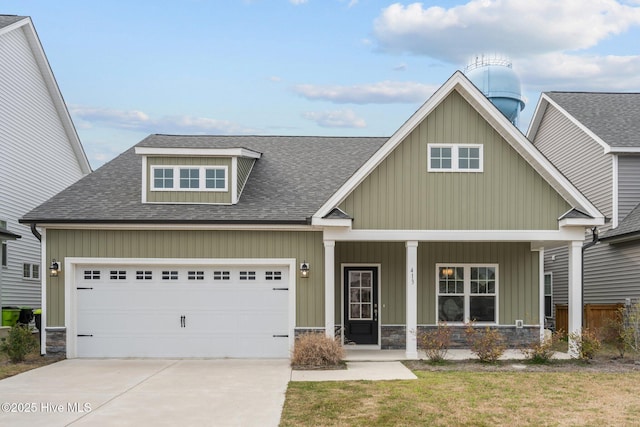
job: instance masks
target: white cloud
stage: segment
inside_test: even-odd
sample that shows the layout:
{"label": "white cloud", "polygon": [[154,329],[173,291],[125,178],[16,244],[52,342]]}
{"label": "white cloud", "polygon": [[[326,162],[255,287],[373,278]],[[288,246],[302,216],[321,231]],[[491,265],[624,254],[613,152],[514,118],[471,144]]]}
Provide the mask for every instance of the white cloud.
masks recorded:
{"label": "white cloud", "polygon": [[302,4],[307,3],[308,0],[289,0],[291,4],[295,5],[299,5]]}
{"label": "white cloud", "polygon": [[576,56],[560,53],[544,54],[531,59],[523,59],[518,62],[517,72],[529,90],[539,90],[543,91],[554,90],[601,91],[640,91],[640,56],[602,56],[588,55]]}
{"label": "white cloud", "polygon": [[141,111],[133,110],[128,111],[95,107],[75,106],[70,106],[70,112],[74,120],[80,128],[92,128],[95,124],[113,128],[152,133],[191,133],[200,134],[204,133],[221,134],[240,134],[255,133],[256,129],[251,129],[229,121],[210,118],[179,115],[154,118]]}
{"label": "white cloud", "polygon": [[306,112],[302,114],[303,117],[314,122],[322,127],[339,128],[363,128],[367,125],[364,119],[357,117],[354,111],[348,109],[340,110],[320,112]]}
{"label": "white cloud", "polygon": [[406,63],[402,63],[400,64],[399,64],[392,69],[395,71],[405,71],[408,67]]}
{"label": "white cloud", "polygon": [[371,104],[369,103],[405,103],[422,102],[426,99],[434,92],[437,87],[420,83],[408,82],[383,81],[377,83],[347,86],[331,85],[319,85],[303,84],[295,86],[293,89],[296,93],[310,100],[323,100],[338,103]]}
{"label": "white cloud", "polygon": [[374,34],[381,49],[392,52],[408,52],[432,57],[450,62],[462,62],[477,53],[503,53],[515,58],[552,52],[583,50],[594,46],[605,38],[617,35],[640,23],[640,8],[620,3],[614,0],[587,1],[581,0],[538,0],[534,1],[518,0],[472,0],[465,4],[449,8],[435,6],[425,8],[420,2],[407,5],[396,3],[384,9],[374,24]]}

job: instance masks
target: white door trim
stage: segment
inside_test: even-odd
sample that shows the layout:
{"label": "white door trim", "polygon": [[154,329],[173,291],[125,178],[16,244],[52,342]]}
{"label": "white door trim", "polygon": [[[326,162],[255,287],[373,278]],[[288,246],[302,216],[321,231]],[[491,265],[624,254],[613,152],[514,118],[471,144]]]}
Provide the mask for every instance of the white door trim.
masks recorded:
{"label": "white door trim", "polygon": [[66,337],[66,358],[77,358],[77,306],[76,271],[78,266],[85,265],[139,265],[156,266],[160,265],[193,266],[283,266],[289,268],[288,335],[288,347],[292,352],[295,338],[294,334],[296,318],[296,260],[292,258],[234,258],[230,259],[220,258],[213,259],[195,258],[102,258],[80,257],[66,257],[65,262],[65,315]]}

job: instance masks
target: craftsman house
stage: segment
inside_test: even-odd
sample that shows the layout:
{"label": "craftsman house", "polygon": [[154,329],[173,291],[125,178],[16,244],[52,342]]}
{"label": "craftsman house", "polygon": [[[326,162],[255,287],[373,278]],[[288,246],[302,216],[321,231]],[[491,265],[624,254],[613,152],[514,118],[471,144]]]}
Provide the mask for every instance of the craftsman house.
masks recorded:
{"label": "craftsman house", "polygon": [[[408,358],[418,357],[416,334],[443,322],[461,329],[466,321],[501,329],[512,345],[539,340],[543,332],[544,304],[543,260],[545,248],[563,246],[570,250],[570,313],[579,312],[581,250],[586,228],[603,225],[605,217],[517,130],[462,73],[456,72],[391,138],[255,136],[186,136],[152,135],[24,216],[21,222],[34,225],[42,234],[43,258],[55,268],[43,281],[46,325],[44,339],[46,351],[66,351],[67,357],[288,357],[297,333],[320,330],[355,348],[404,349]],[[574,317],[570,327],[581,330]]]}

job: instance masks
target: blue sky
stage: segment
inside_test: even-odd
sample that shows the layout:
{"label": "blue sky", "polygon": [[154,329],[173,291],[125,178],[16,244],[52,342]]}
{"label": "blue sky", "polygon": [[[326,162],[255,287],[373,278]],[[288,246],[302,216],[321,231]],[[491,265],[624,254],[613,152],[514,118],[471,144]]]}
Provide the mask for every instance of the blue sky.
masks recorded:
{"label": "blue sky", "polygon": [[98,167],[151,133],[390,136],[445,80],[479,54],[507,54],[520,77],[527,105],[521,116],[520,127],[525,131],[541,91],[640,91],[640,0],[489,0],[402,2],[366,0],[135,0],[88,1],[84,0],[4,0],[1,13],[31,16],[93,168]]}

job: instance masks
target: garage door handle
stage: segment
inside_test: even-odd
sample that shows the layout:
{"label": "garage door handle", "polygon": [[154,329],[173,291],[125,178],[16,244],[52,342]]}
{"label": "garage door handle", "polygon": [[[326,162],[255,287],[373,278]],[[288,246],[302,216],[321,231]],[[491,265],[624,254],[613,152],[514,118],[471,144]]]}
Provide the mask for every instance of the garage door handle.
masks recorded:
{"label": "garage door handle", "polygon": [[79,334],[76,336],[81,337],[93,337],[93,335],[91,334]]}
{"label": "garage door handle", "polygon": [[287,337],[288,339],[289,335],[287,334],[285,335],[273,335],[274,338],[281,337]]}
{"label": "garage door handle", "polygon": [[187,327],[186,326],[186,316],[182,315],[184,316],[181,316],[180,320],[181,324],[181,328]]}
{"label": "garage door handle", "polygon": [[290,289],[286,288],[272,288],[272,290],[282,290],[287,291]]}

